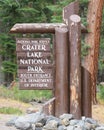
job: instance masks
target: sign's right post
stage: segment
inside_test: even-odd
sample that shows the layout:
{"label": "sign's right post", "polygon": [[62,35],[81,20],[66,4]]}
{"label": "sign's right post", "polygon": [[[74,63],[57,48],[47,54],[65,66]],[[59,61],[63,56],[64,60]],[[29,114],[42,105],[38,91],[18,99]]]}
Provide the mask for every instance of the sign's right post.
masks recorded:
{"label": "sign's right post", "polygon": [[70,74],[69,72],[70,76],[70,113],[74,115],[77,119],[81,118],[81,111],[82,113],[81,106],[81,40],[80,42],[81,38],[81,20],[79,16],[74,14],[75,15],[71,15],[68,20],[69,37],[69,41],[70,47],[69,51],[70,53]]}

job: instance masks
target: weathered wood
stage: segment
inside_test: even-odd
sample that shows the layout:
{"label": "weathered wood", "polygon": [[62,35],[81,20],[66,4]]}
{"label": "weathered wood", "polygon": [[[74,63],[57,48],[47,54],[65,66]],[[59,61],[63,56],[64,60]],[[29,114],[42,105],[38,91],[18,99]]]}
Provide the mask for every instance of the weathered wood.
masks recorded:
{"label": "weathered wood", "polygon": [[50,46],[50,38],[17,38],[16,41],[17,59],[18,69],[18,73],[19,79],[20,89],[53,89],[53,83],[54,85],[53,77],[53,73],[54,69],[53,64],[53,60],[51,51]]}
{"label": "weathered wood", "polygon": [[55,33],[55,29],[56,27],[60,27],[61,28],[66,27],[66,25],[62,23],[24,23],[22,24],[15,24],[11,30],[9,31],[12,33]]}
{"label": "weathered wood", "polygon": [[81,78],[82,86],[81,84],[82,88],[82,116],[88,117],[92,117],[92,109],[91,94],[91,75],[82,65],[81,70]]}
{"label": "weathered wood", "polygon": [[40,52],[40,53],[44,52],[48,52],[49,51],[50,52],[51,51],[50,42],[50,38],[40,38],[42,39],[38,38],[33,39],[35,38],[16,38],[16,43],[17,43],[16,47],[16,51],[18,52],[22,52],[20,51],[25,52],[33,52],[34,50],[34,53]]}
{"label": "weathered wood", "polygon": [[[41,54],[41,52],[39,53],[39,52],[36,52],[36,54],[35,54],[35,52],[33,52],[31,51],[31,52],[27,52],[27,53],[22,51],[21,52],[17,52],[17,57],[19,60],[20,58],[27,58],[28,59],[32,57],[32,58],[36,58],[37,55],[37,59],[40,59],[38,58],[38,55],[40,55]],[[51,52],[42,52],[41,58],[44,59],[46,58],[52,60],[52,53]],[[36,55],[36,54],[38,54]],[[28,57],[27,57],[28,56]]]}
{"label": "weathered wood", "polygon": [[68,105],[69,107],[68,102],[68,32],[67,28],[56,28],[55,32],[56,40],[56,74],[55,89],[55,98],[56,96],[55,105],[55,116],[57,116],[57,117],[62,114],[64,113],[68,113],[69,110]]}
{"label": "weathered wood", "polygon": [[29,83],[21,83],[23,82],[19,83],[19,86],[22,86],[18,88],[21,90],[52,90],[53,88],[53,84],[49,84],[49,87],[47,87],[45,83],[39,83],[35,84],[37,83],[33,83],[27,84]]}
{"label": "weathered wood", "polygon": [[45,67],[47,68],[43,68],[41,69],[45,72],[44,73],[40,73],[32,72],[27,71],[27,68],[19,68],[18,71],[19,81],[20,89],[48,89],[46,90],[50,89],[54,89],[53,88],[54,81],[53,76],[54,78],[53,73],[54,69],[52,68],[53,67],[49,68]]}
{"label": "weathered wood", "polygon": [[[23,34],[28,33],[55,33],[55,29],[56,27],[65,28],[66,27],[67,29],[67,25],[63,23],[23,23],[21,24],[16,24],[11,28],[10,33],[25,33]],[[81,32],[83,33],[87,33],[86,28],[83,26],[81,26]]]}
{"label": "weathered wood", "polygon": [[[71,15],[75,14],[78,15],[79,13],[79,1],[77,0],[75,1],[70,3],[68,6],[64,7],[63,12],[63,20],[66,25],[68,25],[68,19]],[[82,24],[81,25],[81,29],[82,33],[88,33],[88,31],[86,27]]]}
{"label": "weathered wood", "polygon": [[87,27],[85,27],[82,23],[81,25],[81,32],[84,33],[88,33],[88,31]]}
{"label": "weathered wood", "polygon": [[68,19],[71,15],[75,14],[78,15],[79,13],[79,1],[75,0],[77,1],[72,2],[68,5],[63,8],[63,19],[64,23],[68,25]]}
{"label": "weathered wood", "polygon": [[81,46],[80,42],[81,36],[80,24],[81,20],[79,16],[77,15],[71,15],[68,22],[69,30],[70,31],[69,34],[70,48],[69,52],[70,50],[70,113],[72,113],[75,117],[76,118],[80,118],[81,116],[81,110],[82,112],[81,107]]}
{"label": "weathered wood", "polygon": [[55,97],[53,97],[53,98],[48,100],[47,102],[43,104],[42,109],[43,112],[48,115],[54,115],[55,112],[54,107]]}
{"label": "weathered wood", "polygon": [[90,46],[89,53],[84,59],[85,59],[84,66],[91,74],[92,90],[92,100],[95,105],[97,103],[96,94],[96,81],[97,77],[98,65],[98,57],[99,53],[100,41],[100,32],[101,28],[102,14],[104,2],[104,0],[90,0],[88,8],[87,20],[89,33],[86,35],[85,39],[85,43]]}

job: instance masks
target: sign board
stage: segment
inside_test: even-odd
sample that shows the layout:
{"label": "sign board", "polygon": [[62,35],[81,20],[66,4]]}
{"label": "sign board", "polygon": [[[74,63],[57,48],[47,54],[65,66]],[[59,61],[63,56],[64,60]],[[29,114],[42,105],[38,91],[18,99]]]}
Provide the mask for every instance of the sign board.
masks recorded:
{"label": "sign board", "polygon": [[16,38],[16,45],[17,57],[18,71],[19,83],[20,89],[53,89],[53,85],[54,81],[53,80],[54,75],[53,77],[54,71],[53,62],[53,55],[51,51],[50,42],[50,38]]}

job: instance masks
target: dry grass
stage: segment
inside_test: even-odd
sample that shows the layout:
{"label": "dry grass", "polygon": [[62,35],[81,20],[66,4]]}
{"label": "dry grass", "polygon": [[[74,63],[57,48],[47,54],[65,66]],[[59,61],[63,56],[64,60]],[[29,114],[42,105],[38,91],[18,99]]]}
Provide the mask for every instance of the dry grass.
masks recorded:
{"label": "dry grass", "polygon": [[104,105],[102,104],[96,104],[98,105],[93,105],[92,108],[92,117],[101,123],[104,123]]}
{"label": "dry grass", "polygon": [[[20,109],[21,111],[25,113],[27,109],[32,107],[31,104],[25,103],[18,101],[10,99],[6,99],[0,98],[0,108],[5,107],[11,107]],[[98,105],[93,105],[92,108],[92,118],[100,122],[100,123],[104,123],[104,104],[96,104]],[[36,109],[37,105],[36,107],[34,105],[35,110]]]}
{"label": "dry grass", "polygon": [[0,108],[5,107],[9,107],[16,108],[20,109],[24,114],[28,108],[32,106],[31,105],[27,103],[25,103],[18,101],[10,99],[8,99],[0,98]]}

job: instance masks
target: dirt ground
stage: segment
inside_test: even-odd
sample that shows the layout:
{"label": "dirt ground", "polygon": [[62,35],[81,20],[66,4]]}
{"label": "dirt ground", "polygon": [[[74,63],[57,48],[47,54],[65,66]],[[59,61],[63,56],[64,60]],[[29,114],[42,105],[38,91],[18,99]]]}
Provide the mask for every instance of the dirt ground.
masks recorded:
{"label": "dirt ground", "polygon": [[8,115],[0,114],[0,130],[18,130],[16,128],[12,126],[13,127],[9,127],[4,124],[14,117],[14,115]]}
{"label": "dirt ground", "polygon": [[[26,104],[18,101],[8,99],[4,99],[0,98],[0,108],[5,107],[9,107],[18,108],[22,111],[25,112],[27,108],[28,109],[31,105],[30,104]],[[2,114],[0,114],[0,130],[18,130],[14,127],[8,127],[5,125],[8,121],[14,117],[14,115]]]}
{"label": "dirt ground", "polygon": [[[17,101],[8,99],[4,99],[0,98],[0,108],[5,107],[11,107],[18,108],[24,112],[25,114],[28,109],[33,107],[31,104],[24,103]],[[92,108],[92,118],[98,121],[99,122],[104,124],[104,105],[98,104],[97,105],[93,105]],[[0,130],[2,129],[5,130],[16,130],[16,129],[12,127],[11,129],[11,127],[7,128],[5,125],[5,123],[9,121],[14,115],[9,115],[5,114],[7,115],[1,114],[0,115]],[[34,108],[36,111],[39,110],[40,105],[36,104],[36,107],[35,105]]]}
{"label": "dirt ground", "polygon": [[92,108],[92,118],[95,119],[101,123],[103,123],[104,125],[104,105],[100,104],[96,104],[98,105],[93,105]]}
{"label": "dirt ground", "polygon": [[[28,111],[26,110],[30,110],[31,109],[32,110],[33,109],[33,105],[32,104],[24,103],[22,102],[9,99],[6,99],[0,98],[0,108],[5,107],[11,107],[20,109],[24,114]],[[9,127],[5,125],[5,124],[9,121],[14,117],[19,115],[2,114],[0,114],[0,130],[18,130],[16,128],[12,126],[11,128],[9,125]],[[38,111],[40,109],[41,105],[37,103],[35,103],[34,106],[34,111]]]}
{"label": "dirt ground", "polygon": [[10,107],[17,108],[24,112],[27,110],[25,109],[29,109],[27,108],[31,107],[31,105],[26,103],[23,103],[19,101],[8,99],[6,99],[0,98],[0,108],[5,107]]}

